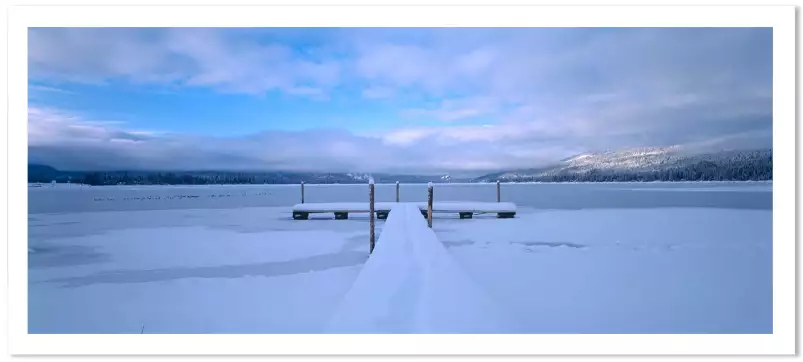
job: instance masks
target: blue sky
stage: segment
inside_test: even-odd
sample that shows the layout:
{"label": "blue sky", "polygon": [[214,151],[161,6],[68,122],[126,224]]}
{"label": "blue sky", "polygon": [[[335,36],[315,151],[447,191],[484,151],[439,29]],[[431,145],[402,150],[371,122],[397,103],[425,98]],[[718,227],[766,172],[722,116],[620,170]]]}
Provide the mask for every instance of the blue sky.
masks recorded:
{"label": "blue sky", "polygon": [[29,160],[64,169],[224,169],[428,173],[479,173],[505,169],[535,167],[582,152],[622,148],[679,145],[694,149],[771,147],[772,113],[772,30],[764,28],[520,28],[488,29],[343,28],[233,29],[207,28],[38,28],[29,30]]}

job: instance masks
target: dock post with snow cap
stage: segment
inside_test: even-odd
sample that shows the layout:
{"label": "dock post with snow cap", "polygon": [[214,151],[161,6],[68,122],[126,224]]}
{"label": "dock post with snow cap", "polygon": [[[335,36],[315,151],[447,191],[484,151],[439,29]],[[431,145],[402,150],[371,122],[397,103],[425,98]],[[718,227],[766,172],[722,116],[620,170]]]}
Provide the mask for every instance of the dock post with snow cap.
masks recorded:
{"label": "dock post with snow cap", "polygon": [[[294,208],[292,216],[294,220],[308,220],[309,218],[309,212],[306,212],[301,210],[297,210]],[[302,181],[300,185],[301,187],[301,204],[303,205],[305,201],[304,198],[304,182]]]}
{"label": "dock post with snow cap", "polygon": [[399,181],[396,181],[396,201],[397,203],[400,202],[400,185]]}
{"label": "dock post with snow cap", "polygon": [[433,206],[433,185],[430,181],[430,183],[428,183],[428,195],[427,210],[427,214],[428,228],[432,228]]}
{"label": "dock post with snow cap", "polygon": [[374,216],[375,208],[375,188],[374,179],[371,177],[369,180],[369,226],[370,230],[369,235],[369,254],[373,253],[375,245],[375,220]]}
{"label": "dock post with snow cap", "polygon": [[[498,218],[514,218],[515,216],[515,212],[499,212],[497,215]],[[497,187],[497,202],[501,204],[501,185],[499,180],[498,179],[496,183]]]}

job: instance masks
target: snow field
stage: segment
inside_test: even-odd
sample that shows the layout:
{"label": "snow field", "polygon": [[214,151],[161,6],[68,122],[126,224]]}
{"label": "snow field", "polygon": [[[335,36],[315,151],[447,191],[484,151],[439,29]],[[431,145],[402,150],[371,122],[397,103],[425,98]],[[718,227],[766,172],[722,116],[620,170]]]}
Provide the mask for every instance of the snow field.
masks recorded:
{"label": "snow field", "polygon": [[[291,211],[298,187],[252,188],[186,188],[207,196],[207,200],[94,202],[93,197],[185,194],[185,189],[114,190],[28,191],[37,198],[29,214],[29,332],[34,333],[139,333],[144,325],[144,333],[317,333],[366,330],[407,333],[416,331],[506,333],[772,333],[772,218],[770,185],[754,192],[706,192],[686,190],[630,193],[610,190],[614,185],[503,185],[502,196],[518,203],[516,219],[497,219],[495,215],[480,215],[470,220],[457,220],[457,215],[435,214],[432,230],[395,242],[382,233],[386,222],[379,219],[376,258],[368,258],[368,215],[352,214],[348,220],[333,220],[332,214],[311,214],[309,220],[292,221]],[[363,194],[363,189],[344,185],[333,187],[308,187],[308,200],[347,201]],[[260,194],[258,202],[283,203],[272,207],[231,207],[248,197],[211,198],[226,193]],[[468,200],[469,188],[435,186],[436,199]],[[358,317],[349,317],[347,299],[368,304]],[[378,184],[378,199],[395,197],[393,185],[383,190]],[[420,201],[425,193],[402,190],[402,200],[414,196]],[[371,297],[359,297],[367,285],[375,285]],[[482,195],[495,198],[492,185]],[[411,221],[425,224],[419,212]],[[406,221],[392,215],[386,223]],[[457,316],[472,314],[463,324]],[[562,204],[568,209],[547,209]],[[398,242],[410,238],[421,242]],[[541,191],[525,193],[531,187]],[[590,205],[590,209],[570,209]]]}

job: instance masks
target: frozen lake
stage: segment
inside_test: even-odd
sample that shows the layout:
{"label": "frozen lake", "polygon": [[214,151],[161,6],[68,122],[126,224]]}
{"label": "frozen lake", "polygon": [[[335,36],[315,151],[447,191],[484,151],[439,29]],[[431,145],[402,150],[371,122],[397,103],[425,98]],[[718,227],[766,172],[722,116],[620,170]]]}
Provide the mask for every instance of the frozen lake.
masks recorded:
{"label": "frozen lake", "polygon": [[[290,206],[300,201],[299,185],[189,186],[93,186],[29,187],[29,329],[30,333],[297,333],[319,333],[357,277],[368,256],[368,215],[353,215],[350,220],[333,220],[331,215],[315,215],[313,220],[292,221]],[[435,215],[434,231],[458,264],[477,285],[520,323],[512,332],[539,333],[772,333],[772,183],[712,183],[502,184],[502,199],[520,206],[515,220],[482,216],[460,221],[456,215]],[[496,201],[495,184],[435,184],[436,201]],[[306,202],[368,201],[367,185],[306,185]],[[401,185],[401,201],[426,201],[426,185]],[[396,185],[377,185],[377,201],[394,201]]]}
{"label": "frozen lake", "polygon": [[[539,209],[660,208],[670,207],[748,209],[772,210],[771,194],[772,184],[765,182],[749,183],[609,183],[587,184],[502,184],[502,200],[513,202],[520,206],[534,207]],[[29,187],[29,213],[58,213],[100,211],[183,209],[194,208],[226,208],[290,206],[300,201],[300,185],[231,185],[209,186],[109,186],[95,187],[72,185],[60,185],[56,187],[45,186],[41,187]],[[305,202],[368,202],[368,185],[305,185]],[[436,201],[469,201],[496,202],[495,184],[435,184]],[[401,202],[426,202],[426,184],[401,184]],[[376,202],[395,201],[395,185],[377,184],[376,189]]]}

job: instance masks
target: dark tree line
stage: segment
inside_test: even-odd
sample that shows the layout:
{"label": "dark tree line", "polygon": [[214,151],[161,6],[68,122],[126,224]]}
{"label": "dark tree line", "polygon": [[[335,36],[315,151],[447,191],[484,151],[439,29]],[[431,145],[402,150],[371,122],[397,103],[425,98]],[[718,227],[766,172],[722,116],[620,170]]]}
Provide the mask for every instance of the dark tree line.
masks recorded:
{"label": "dark tree line", "polygon": [[74,177],[72,182],[78,182],[90,185],[180,185],[241,184],[296,184],[302,182],[312,182],[322,184],[355,182],[356,181],[335,175],[311,175],[287,173],[219,172],[200,173],[178,172],[157,172],[134,174],[126,172],[88,172],[76,178]]}
{"label": "dark tree line", "polygon": [[628,182],[673,181],[755,181],[772,180],[772,163],[770,159],[765,162],[741,162],[720,164],[710,161],[700,161],[686,166],[672,167],[661,170],[627,171],[610,171],[595,169],[585,172],[564,172],[553,175],[537,176],[522,176],[510,178],[499,178],[500,181],[533,182]]}
{"label": "dark tree line", "polygon": [[[192,185],[227,184],[298,184],[302,182],[318,184],[354,184],[367,183],[369,178],[365,175],[358,175],[343,173],[329,173],[265,171],[236,172],[232,171],[80,171],[59,171],[49,166],[30,164],[28,168],[28,183],[49,183],[53,181],[61,183],[71,182],[92,185],[177,185],[181,184]],[[379,182],[395,182],[410,183],[436,181],[440,180],[440,176],[424,176],[375,174],[374,178]]]}
{"label": "dark tree line", "polygon": [[[662,162],[654,169],[611,170],[599,168],[583,169],[549,169],[531,170],[516,176],[508,176],[504,173],[490,174],[474,180],[476,182],[500,181],[505,182],[583,182],[672,181],[749,181],[772,180],[772,150],[725,153],[674,159]],[[38,183],[61,182],[69,182],[93,185],[176,185],[181,184],[196,185],[219,184],[297,184],[302,182],[320,184],[352,184],[367,183],[367,177],[343,173],[281,172],[185,171],[164,172],[160,171],[114,171],[110,172],[94,171],[83,172],[77,171],[60,171],[48,166],[31,164],[28,168],[28,182]],[[423,183],[428,182],[445,182],[440,176],[426,176],[375,174],[374,178],[379,182]]]}

